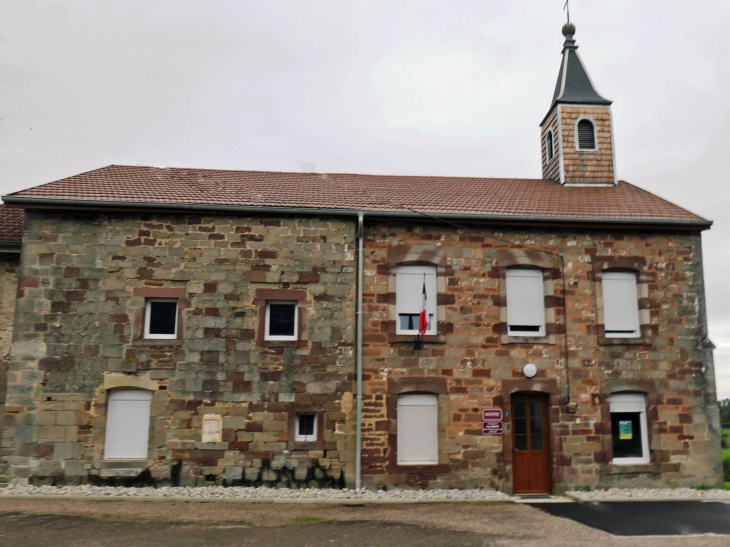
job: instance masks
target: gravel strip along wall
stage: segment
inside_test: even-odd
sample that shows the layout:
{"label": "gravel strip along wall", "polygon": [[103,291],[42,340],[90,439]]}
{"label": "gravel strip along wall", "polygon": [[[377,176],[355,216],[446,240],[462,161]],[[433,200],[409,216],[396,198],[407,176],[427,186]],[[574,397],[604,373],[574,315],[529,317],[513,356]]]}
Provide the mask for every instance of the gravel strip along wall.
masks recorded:
{"label": "gravel strip along wall", "polygon": [[378,501],[485,501],[497,500],[510,501],[512,497],[494,490],[416,490],[396,489],[385,491],[334,489],[299,489],[255,487],[167,487],[153,488],[149,487],[135,488],[90,486],[92,485],[55,487],[49,486],[18,486],[12,485],[0,490],[0,497],[21,495],[34,496],[75,496],[147,498],[195,498],[228,499],[291,500],[306,500],[335,501],[339,500]]}

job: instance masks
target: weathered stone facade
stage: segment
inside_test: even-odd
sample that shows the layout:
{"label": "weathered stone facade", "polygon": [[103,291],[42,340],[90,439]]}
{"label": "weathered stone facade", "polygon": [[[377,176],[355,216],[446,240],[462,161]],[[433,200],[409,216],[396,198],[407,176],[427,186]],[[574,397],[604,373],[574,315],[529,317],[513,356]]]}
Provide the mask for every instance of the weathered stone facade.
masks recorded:
{"label": "weathered stone facade", "polygon": [[9,252],[0,253],[0,476],[4,473],[4,465],[2,458],[6,449],[10,444],[10,434],[8,429],[3,427],[5,419],[5,401],[7,370],[9,364],[15,308],[15,301],[17,289],[18,270],[20,261],[19,253]]}
{"label": "weathered stone facade", "polygon": [[[426,487],[497,487],[511,492],[513,441],[509,430],[502,436],[482,435],[480,409],[498,407],[510,412],[512,395],[523,391],[548,395],[553,490],[634,485],[720,485],[719,423],[715,398],[712,357],[706,336],[700,233],[655,231],[494,227],[478,226],[476,233],[431,223],[418,226],[370,222],[365,237],[365,274],[363,484],[375,486],[414,485]],[[394,335],[394,265],[413,262],[438,266],[438,335],[428,336],[422,349],[414,349],[414,337]],[[439,464],[434,466],[398,466],[395,458],[397,423],[395,412],[397,395],[410,391],[437,393],[439,409]],[[529,263],[544,270],[547,317],[547,336],[533,341],[506,336],[504,308],[504,267]],[[651,461],[644,465],[613,465],[608,395],[626,391],[646,394]],[[606,338],[601,326],[600,272],[607,267],[632,269],[638,272],[642,337],[630,340]],[[527,380],[521,369],[528,361],[538,365],[537,377]],[[576,414],[567,413],[569,373],[570,400],[578,405]],[[566,372],[564,337],[566,323],[569,368]]]}
{"label": "weathered stone facade", "polygon": [[[30,212],[27,216],[7,398],[8,423],[5,460],[13,477],[32,477],[33,482],[146,482],[190,484],[202,483],[345,486],[353,482],[354,464],[353,406],[355,297],[354,223],[350,220],[310,218],[114,214],[70,215]],[[152,390],[149,454],[146,462],[104,461],[103,456],[107,393],[116,388]],[[298,301],[301,335],[296,342],[263,341],[261,314],[267,299]],[[139,336],[148,297],[177,298],[181,312],[178,339],[150,340]],[[290,428],[295,412],[319,412],[322,427],[317,441],[295,443]],[[223,416],[222,442],[201,443],[201,420],[208,412]]]}

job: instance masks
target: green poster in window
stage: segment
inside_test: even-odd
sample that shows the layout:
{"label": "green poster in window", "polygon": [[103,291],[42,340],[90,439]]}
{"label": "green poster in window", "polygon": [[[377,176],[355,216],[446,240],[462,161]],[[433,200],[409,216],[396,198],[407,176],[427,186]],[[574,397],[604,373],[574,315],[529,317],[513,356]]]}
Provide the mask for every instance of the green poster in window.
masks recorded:
{"label": "green poster in window", "polygon": [[633,436],[632,431],[632,421],[619,421],[619,440],[632,440]]}

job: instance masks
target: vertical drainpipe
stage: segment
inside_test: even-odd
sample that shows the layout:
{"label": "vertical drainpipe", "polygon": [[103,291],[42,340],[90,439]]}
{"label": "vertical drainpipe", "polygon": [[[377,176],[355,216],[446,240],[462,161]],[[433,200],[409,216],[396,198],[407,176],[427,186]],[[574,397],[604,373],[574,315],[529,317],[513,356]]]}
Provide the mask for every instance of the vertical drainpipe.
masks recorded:
{"label": "vertical drainpipe", "polygon": [[364,213],[360,212],[358,215],[357,237],[358,241],[358,259],[357,292],[356,333],[357,388],[356,401],[356,456],[355,460],[356,470],[356,490],[361,489],[361,478],[362,472],[361,468],[362,450],[362,383],[363,333],[363,249],[364,227]]}

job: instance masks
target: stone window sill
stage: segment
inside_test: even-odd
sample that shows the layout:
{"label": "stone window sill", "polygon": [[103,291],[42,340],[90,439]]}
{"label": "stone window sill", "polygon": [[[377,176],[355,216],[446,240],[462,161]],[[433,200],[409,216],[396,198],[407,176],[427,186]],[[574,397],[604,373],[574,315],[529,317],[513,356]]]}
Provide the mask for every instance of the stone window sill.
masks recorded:
{"label": "stone window sill", "polygon": [[649,337],[626,338],[608,338],[603,336],[599,336],[598,343],[603,346],[610,346],[633,345],[651,345],[651,341]]}
{"label": "stone window sill", "polygon": [[501,342],[503,345],[516,344],[538,344],[555,345],[557,342],[557,336],[553,334],[537,337],[503,335],[501,337]]}
{"label": "stone window sill", "polygon": [[[392,344],[395,343],[402,343],[415,344],[417,339],[417,335],[395,334],[388,334],[388,342]],[[438,334],[434,335],[427,335],[422,338],[423,343],[430,344],[446,344],[446,336],[442,334]]]}
{"label": "stone window sill", "polygon": [[99,469],[138,469],[140,472],[148,466],[148,461],[146,460],[101,460],[97,462],[95,467]]}
{"label": "stone window sill", "polygon": [[394,474],[439,474],[451,472],[451,466],[447,464],[423,465],[391,465],[393,464],[387,466],[387,472]]}
{"label": "stone window sill", "polygon": [[620,475],[643,474],[660,474],[662,471],[661,464],[654,463],[638,464],[623,464],[611,463],[605,467],[605,475]]}
{"label": "stone window sill", "polygon": [[324,441],[288,441],[287,446],[288,451],[319,451],[324,450]]}
{"label": "stone window sill", "polygon": [[142,338],[133,341],[131,345],[133,347],[181,347],[185,340],[177,339],[148,339]]}

